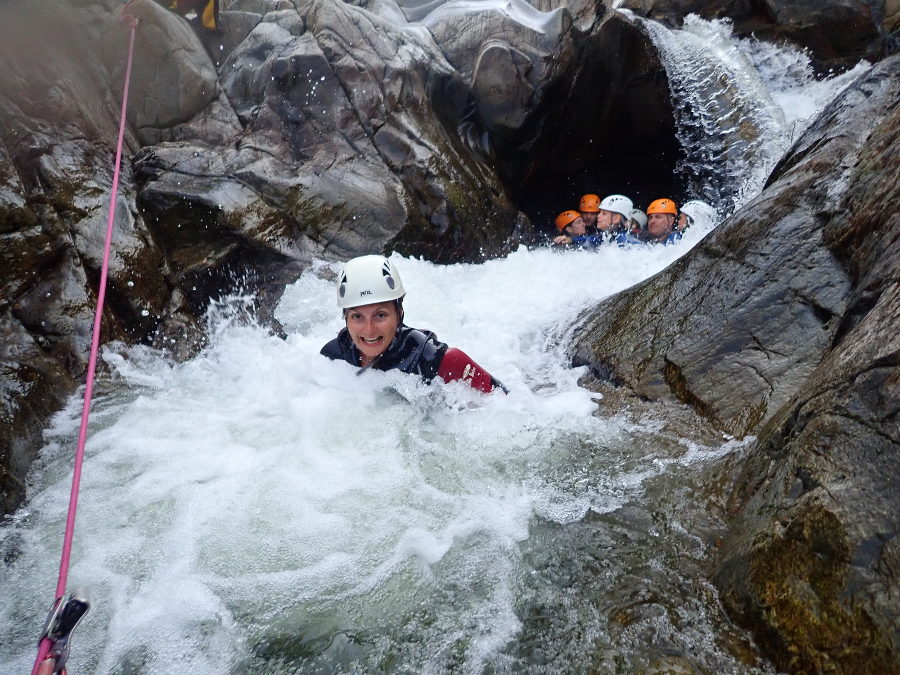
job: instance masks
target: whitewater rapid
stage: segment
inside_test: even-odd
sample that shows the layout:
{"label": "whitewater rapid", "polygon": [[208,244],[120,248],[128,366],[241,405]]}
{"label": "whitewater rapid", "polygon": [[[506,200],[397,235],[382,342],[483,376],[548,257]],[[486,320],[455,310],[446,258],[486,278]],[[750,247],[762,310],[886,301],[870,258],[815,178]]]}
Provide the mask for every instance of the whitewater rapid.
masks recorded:
{"label": "whitewater rapid", "polygon": [[[510,395],[484,395],[460,384],[428,386],[402,373],[368,372],[360,378],[348,364],[321,358],[318,350],[342,326],[333,288],[336,264],[318,262],[287,290],[277,312],[289,335],[285,341],[235,320],[237,298],[211,312],[212,344],[192,362],[174,365],[148,349],[108,347],[103,356],[111,370],[95,402],[80,499],[70,586],[88,587],[96,603],[78,633],[72,672],[115,672],[129,662],[139,672],[219,673],[253,666],[275,635],[339,634],[384,631],[411,621],[423,602],[443,629],[427,629],[428,648],[403,660],[409,668],[439,671],[447,667],[447,649],[463,638],[462,663],[475,670],[493,662],[521,628],[516,601],[524,570],[520,548],[536,518],[562,524],[615,509],[641,493],[643,482],[669,466],[658,458],[584,462],[583,448],[619,445],[634,423],[594,416],[599,396],[577,385],[585,370],[570,367],[564,338],[579,310],[664,268],[690,246],[564,251],[522,249],[505,259],[478,265],[439,266],[394,255],[408,292],[405,304],[408,324],[436,331],[440,339],[465,350],[509,387]],[[24,673],[55,577],[70,480],[70,458],[79,419],[75,399],[46,432],[48,443],[32,476],[28,502],[1,531],[4,597],[0,602],[2,644],[15,646],[6,664]],[[686,464],[724,451],[684,447]],[[325,650],[310,661],[336,666],[346,657]],[[356,655],[364,665],[377,644]],[[292,663],[293,650],[276,656]]]}

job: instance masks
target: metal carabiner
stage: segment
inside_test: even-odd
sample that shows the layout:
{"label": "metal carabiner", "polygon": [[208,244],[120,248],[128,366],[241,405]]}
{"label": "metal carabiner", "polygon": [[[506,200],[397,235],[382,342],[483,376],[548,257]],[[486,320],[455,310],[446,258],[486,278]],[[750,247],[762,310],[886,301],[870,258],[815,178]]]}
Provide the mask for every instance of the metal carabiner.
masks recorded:
{"label": "metal carabiner", "polygon": [[48,639],[51,644],[49,656],[54,660],[53,673],[58,673],[63,671],[69,652],[69,642],[72,632],[89,609],[90,605],[86,592],[82,589],[78,589],[57,600],[48,614],[39,642]]}

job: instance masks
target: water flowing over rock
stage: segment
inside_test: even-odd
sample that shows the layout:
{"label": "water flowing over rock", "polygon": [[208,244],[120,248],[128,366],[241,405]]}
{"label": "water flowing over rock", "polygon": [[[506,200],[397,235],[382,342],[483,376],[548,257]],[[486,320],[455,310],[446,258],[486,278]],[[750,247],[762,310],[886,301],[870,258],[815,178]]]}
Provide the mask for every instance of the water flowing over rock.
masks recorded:
{"label": "water flowing over rock", "polygon": [[734,435],[759,435],[731,498],[735,523],[722,545],[717,581],[727,607],[748,626],[779,667],[791,671],[891,672],[897,669],[897,526],[900,435],[898,429],[900,342],[896,329],[900,311],[900,234],[897,139],[900,128],[900,56],[878,65],[831,104],[776,167],[766,189],[680,261],[652,279],[600,305],[586,317],[576,336],[576,361],[590,364],[596,376],[626,385],[643,397],[684,402]]}
{"label": "water flowing over rock", "polygon": [[748,2],[744,0],[726,0],[719,2],[703,2],[696,0],[625,0],[620,5],[642,15],[677,27],[688,14],[697,14],[706,19],[727,18],[734,22],[735,30],[742,35],[754,34],[758,38],[775,42],[786,41],[811,51],[822,73],[834,68],[846,69],[862,59],[876,60],[896,49],[896,38],[889,37],[896,29],[896,7],[891,0],[873,0],[832,2],[823,0],[766,0],[762,2]]}
{"label": "water flowing over rock", "polygon": [[726,214],[758,193],[773,167],[787,148],[784,114],[774,102],[746,54],[734,48],[731,37],[721,26],[702,21],[693,16],[687,19],[681,31],[671,31],[657,22],[645,21],[642,27],[654,38],[667,74],[676,118],[676,132],[684,157],[677,162],[676,169],[686,187],[686,194],[701,198]]}

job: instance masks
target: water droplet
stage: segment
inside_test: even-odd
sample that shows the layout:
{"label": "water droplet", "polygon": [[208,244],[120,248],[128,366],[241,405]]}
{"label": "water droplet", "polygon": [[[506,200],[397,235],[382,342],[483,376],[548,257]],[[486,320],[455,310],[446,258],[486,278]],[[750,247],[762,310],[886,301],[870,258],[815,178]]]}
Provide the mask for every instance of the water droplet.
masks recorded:
{"label": "water droplet", "polygon": [[149,310],[145,309],[141,311],[141,316],[145,317],[149,316],[150,313]]}
{"label": "water droplet", "polygon": [[134,287],[134,283],[132,280],[128,280],[130,281],[127,281],[127,286],[130,287]]}

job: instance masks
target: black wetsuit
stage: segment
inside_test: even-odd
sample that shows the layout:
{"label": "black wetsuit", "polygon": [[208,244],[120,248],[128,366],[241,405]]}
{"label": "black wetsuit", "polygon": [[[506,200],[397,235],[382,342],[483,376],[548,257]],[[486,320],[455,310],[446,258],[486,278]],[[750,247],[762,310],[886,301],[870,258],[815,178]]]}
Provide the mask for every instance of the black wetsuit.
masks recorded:
{"label": "black wetsuit", "polygon": [[[420,375],[425,382],[430,382],[437,374],[444,356],[448,349],[448,345],[437,340],[435,334],[429,331],[417,330],[401,324],[387,350],[374,360],[369,367],[373,369],[385,371],[397,368],[403,372]],[[321,354],[333,360],[343,360],[355,366],[360,366],[360,354],[353,342],[347,329],[343,328],[335,339],[328,342],[321,350]]]}

